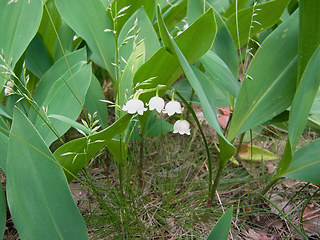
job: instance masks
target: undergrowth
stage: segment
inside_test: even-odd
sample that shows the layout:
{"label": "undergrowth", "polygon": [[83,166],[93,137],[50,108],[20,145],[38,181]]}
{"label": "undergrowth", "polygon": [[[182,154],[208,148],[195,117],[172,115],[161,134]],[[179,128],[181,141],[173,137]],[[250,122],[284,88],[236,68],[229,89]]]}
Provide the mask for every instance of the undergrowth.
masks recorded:
{"label": "undergrowth", "polygon": [[[125,187],[124,192],[119,190],[118,169],[111,156],[105,151],[99,153],[94,161],[80,174],[80,178],[90,186],[94,193],[88,192],[84,197],[78,196],[78,205],[87,223],[91,239],[205,239],[213,226],[226,209],[232,205],[235,209],[230,234],[230,239],[255,239],[255,233],[274,239],[302,239],[294,229],[295,225],[303,231],[303,215],[305,208],[311,204],[320,205],[319,188],[314,185],[291,180],[286,180],[278,184],[269,192],[264,200],[256,206],[252,206],[252,199],[265,185],[276,162],[259,161],[251,163],[240,159],[230,162],[224,173],[213,204],[208,206],[207,199],[208,189],[207,185],[208,171],[205,149],[198,131],[194,129],[191,136],[184,137],[168,134],[153,138],[144,139],[145,143],[144,163],[142,177],[139,168],[139,140],[131,142],[125,175]],[[285,134],[281,131],[274,128],[266,128],[254,139],[254,144],[259,145],[272,151],[281,152],[285,144]],[[218,161],[218,153],[214,144],[216,137],[204,126],[210,144],[210,150],[216,166]],[[303,145],[314,137],[312,133],[305,136],[301,143]],[[281,209],[273,208],[273,204]]]}

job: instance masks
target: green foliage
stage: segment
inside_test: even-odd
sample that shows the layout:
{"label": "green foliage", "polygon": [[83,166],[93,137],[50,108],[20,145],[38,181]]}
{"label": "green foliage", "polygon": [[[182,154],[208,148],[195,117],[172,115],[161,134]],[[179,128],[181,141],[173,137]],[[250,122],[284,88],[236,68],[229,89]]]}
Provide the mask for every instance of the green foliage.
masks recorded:
{"label": "green foliage", "polygon": [[[103,0],[84,0],[10,1],[0,1],[0,153],[0,167],[7,178],[7,203],[2,188],[0,190],[0,236],[4,228],[6,206],[8,202],[13,221],[22,239],[89,239],[86,226],[71,196],[68,185],[80,171],[95,159],[106,148],[113,156],[119,171],[120,191],[124,198],[131,194],[124,185],[128,166],[127,158],[133,154],[132,148],[140,143],[138,170],[142,185],[145,138],[162,135],[171,131],[180,132],[160,112],[145,110],[151,97],[171,97],[172,102],[176,93],[183,102],[189,113],[178,112],[185,124],[190,112],[202,134],[207,154],[209,182],[208,204],[212,204],[225,168],[236,150],[233,144],[238,136],[260,125],[289,122],[287,142],[276,172],[270,179],[258,200],[280,179],[285,177],[319,184],[319,143],[318,139],[296,151],[301,136],[307,125],[319,131],[320,121],[319,87],[320,83],[319,67],[320,63],[319,4],[318,0],[298,1],[280,0],[261,1],[235,0],[231,1],[177,0],[168,2],[164,0],[111,1]],[[216,178],[212,181],[213,166],[210,158],[211,150],[194,110],[187,100],[201,105],[204,117],[217,134],[220,160],[217,165]],[[231,207],[220,219],[210,233],[208,239],[227,239],[232,215]],[[230,108],[230,119],[224,131],[220,125],[216,109],[222,106]],[[274,158],[275,154],[254,147],[249,149],[246,158],[253,160],[256,155]],[[124,107],[129,101],[141,103],[142,111],[128,115]],[[74,135],[71,140],[65,134],[72,127],[84,136]],[[108,208],[101,197],[97,194],[100,206]],[[107,106],[116,108],[110,115]],[[184,132],[190,134],[189,128]]]}
{"label": "green foliage", "polygon": [[320,23],[319,11],[320,7],[320,2],[316,0],[307,1],[305,0],[300,0],[300,21],[299,28],[300,26],[299,36],[299,56],[298,79],[298,84],[310,59],[313,55],[316,50],[319,46],[320,42],[320,33],[319,29]]}
{"label": "green foliage", "polygon": [[88,239],[88,234],[83,220],[73,200],[63,171],[36,129],[24,114],[20,110],[16,108],[14,114],[13,122],[8,147],[7,178],[7,197],[11,215],[19,234],[22,239],[44,239],[50,237],[52,239]]}
{"label": "green foliage", "polygon": [[7,216],[6,211],[7,213],[6,204],[6,199],[4,191],[2,185],[0,185],[0,237],[3,238],[4,230],[5,232],[6,218]]}
{"label": "green foliage", "polygon": [[0,167],[5,174],[6,172],[6,167],[7,155],[8,141],[8,137],[1,132],[0,133],[0,143],[1,141],[0,148],[1,155],[0,158]]}
{"label": "green foliage", "polygon": [[[0,22],[0,51],[2,51],[6,62],[11,63],[13,68],[14,67],[25,50],[32,39],[35,35],[40,24],[42,13],[42,1],[33,1],[29,3],[26,1],[14,1],[8,5],[8,1],[1,1],[0,4],[1,13]],[[0,72],[0,91],[5,83],[4,76],[2,72]],[[0,58],[0,64],[3,64],[2,60]]]}
{"label": "green foliage", "polygon": [[231,223],[232,217],[233,207],[232,207],[228,209],[221,218],[220,218],[211,231],[208,237],[207,236],[207,240],[213,240],[217,239],[222,240],[226,240],[228,239],[229,231]]}
{"label": "green foliage", "polygon": [[289,136],[293,151],[295,149],[299,141],[299,139],[305,128],[310,110],[315,99],[317,95],[320,84],[320,73],[319,69],[320,63],[320,48],[319,46],[313,55],[310,60],[302,76],[297,90],[293,100],[291,109],[290,113],[289,126]]}
{"label": "green foliage", "polygon": [[282,176],[295,179],[302,181],[315,183],[316,184],[320,184],[320,178],[319,174],[320,164],[320,158],[319,149],[320,140],[318,139],[314,141],[303,147],[294,153],[291,164],[288,167],[282,174]]}
{"label": "green foliage", "polygon": [[67,143],[63,145],[54,152],[55,157],[63,168],[67,177],[69,183],[74,177],[85,165],[97,152],[107,144],[109,140],[112,140],[112,138],[124,131],[129,123],[131,116],[127,114],[121,118],[112,125],[102,131],[98,133],[93,134],[86,137],[76,139]]}
{"label": "green foliage", "polygon": [[278,115],[289,107],[293,98],[295,91],[295,86],[297,75],[298,54],[297,50],[298,46],[298,11],[285,22],[278,27],[262,44],[261,48],[257,51],[248,68],[247,73],[247,77],[243,82],[239,94],[235,108],[234,115],[231,122],[227,138],[231,140],[240,134]]}
{"label": "green foliage", "polygon": [[289,0],[273,0],[268,2],[254,5],[234,13],[227,19],[226,24],[234,40],[235,45],[238,48],[240,48],[246,44],[251,37],[258,33],[262,32],[276,24],[289,2]]}
{"label": "green foliage", "polygon": [[112,21],[108,15],[106,9],[104,9],[102,2],[99,0],[88,1],[84,0],[72,0],[68,1],[60,0],[55,0],[56,6],[64,21],[81,37],[85,40],[92,52],[91,58],[100,66],[107,69],[112,78],[115,82],[116,76],[116,70],[113,65],[115,62],[115,39],[112,31],[103,31],[106,29],[112,30],[113,28]]}

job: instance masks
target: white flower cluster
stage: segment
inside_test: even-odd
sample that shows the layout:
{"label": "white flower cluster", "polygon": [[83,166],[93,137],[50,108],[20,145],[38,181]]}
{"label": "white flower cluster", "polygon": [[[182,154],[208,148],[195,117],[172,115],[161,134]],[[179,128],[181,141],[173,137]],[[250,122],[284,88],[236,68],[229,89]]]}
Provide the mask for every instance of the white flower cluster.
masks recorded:
{"label": "white flower cluster", "polygon": [[[165,102],[161,97],[155,96],[149,100],[149,103],[147,103],[147,107],[148,105],[150,111],[155,110],[160,113],[162,112],[169,115],[170,116],[174,115],[176,113],[181,114],[183,110],[183,109],[178,101],[173,100],[165,104]],[[145,108],[144,103],[140,100],[137,98],[133,98],[126,103],[125,106],[123,106],[122,110],[126,111],[130,114],[134,114],[137,113],[142,116],[144,112],[148,110],[148,108]],[[174,128],[173,133],[180,133],[181,135],[185,134],[190,135],[190,124],[185,120],[177,120],[174,125]]]}

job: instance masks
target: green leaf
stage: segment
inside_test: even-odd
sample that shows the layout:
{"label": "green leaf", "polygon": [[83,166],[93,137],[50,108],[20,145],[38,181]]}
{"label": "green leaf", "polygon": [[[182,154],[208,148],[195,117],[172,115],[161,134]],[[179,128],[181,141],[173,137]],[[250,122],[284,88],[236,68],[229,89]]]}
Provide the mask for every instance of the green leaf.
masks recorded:
{"label": "green leaf", "polygon": [[88,239],[88,235],[86,227],[81,215],[75,204],[70,192],[66,179],[60,166],[39,134],[33,125],[21,111],[16,108],[14,113],[14,117],[11,132],[9,139],[7,170],[7,199],[13,221],[18,231],[19,235],[22,239],[48,239],[48,235],[52,239]]}
{"label": "green leaf", "polygon": [[[229,17],[226,21],[226,25],[227,25],[232,36],[234,40],[235,45],[238,48],[244,46],[249,40],[249,38],[260,32],[266,30],[276,24],[283,12],[287,6],[290,0],[274,0],[264,3],[255,5],[238,11],[238,17],[235,13]],[[239,30],[240,42],[240,47],[238,41],[238,32]],[[237,29],[237,16],[238,18],[238,23],[239,29]]]}
{"label": "green leaf", "polygon": [[[7,0],[2,0],[0,3],[0,54],[4,53],[4,58],[8,64],[12,65],[12,69],[13,68],[35,35],[39,26],[42,14],[42,1],[22,1],[11,2],[9,5]],[[6,81],[5,78],[6,76],[0,70],[0,91],[1,91]],[[0,58],[0,64],[3,64],[2,60]]]}
{"label": "green leaf", "polygon": [[300,6],[300,25],[299,23],[300,28],[299,35],[299,54],[298,77],[298,84],[310,59],[313,55],[316,50],[319,46],[320,42],[320,30],[319,32],[320,20],[319,12],[320,6],[320,0],[300,0],[299,4]]}
{"label": "green leaf", "polygon": [[162,119],[159,119],[157,116],[157,112],[155,111],[153,111],[150,115],[146,124],[145,136],[148,137],[158,136],[163,134],[169,132],[173,131],[173,125],[170,123]]}
{"label": "green leaf", "polygon": [[[187,60],[175,42],[170,36],[162,18],[159,6],[158,7],[158,17],[159,27],[162,39],[167,49],[174,54],[174,55],[179,61],[179,63],[186,77],[197,94],[199,98],[203,111],[205,117],[209,124],[216,130],[222,141],[226,143],[224,146],[226,150],[220,150],[224,153],[228,152],[228,154],[220,159],[224,162],[226,161],[232,156],[234,147],[228,141],[224,136],[218,121],[216,111],[216,104],[210,97],[211,93],[212,94],[210,86],[205,76],[201,71],[196,68],[191,68]],[[206,12],[209,12],[214,20],[213,10],[212,8]],[[216,32],[216,27],[211,28],[211,32]],[[231,156],[227,156],[232,152]]]}
{"label": "green leaf", "polygon": [[7,207],[5,194],[1,183],[0,186],[0,239],[3,239],[3,237],[5,229],[7,217],[6,211],[7,213]]}
{"label": "green leaf", "polygon": [[46,49],[40,36],[37,34],[31,42],[27,48],[25,60],[27,69],[31,71],[34,75],[40,79],[41,79],[47,70],[51,67],[51,63],[49,55]]}
{"label": "green leaf", "polygon": [[298,56],[297,58],[298,38],[298,13],[296,12],[287,21],[282,24],[271,34],[270,34],[256,53],[247,71],[248,76],[242,83],[228,134],[228,139],[233,139],[237,136],[245,131],[265,122],[279,114],[288,108],[291,104],[295,91]]}
{"label": "green leaf", "polygon": [[92,73],[92,77],[91,82],[89,88],[87,92],[85,103],[84,106],[92,116],[96,111],[97,113],[97,118],[99,121],[102,127],[105,128],[108,126],[108,112],[106,103],[99,101],[101,100],[105,100],[104,94],[101,86],[97,78]]}
{"label": "green leaf", "polygon": [[107,140],[105,144],[106,146],[113,156],[115,160],[118,165],[123,166],[124,162],[124,158],[125,160],[127,157],[128,150],[126,149],[128,148],[127,144],[116,139]]}
{"label": "green leaf", "polygon": [[244,8],[245,8],[249,1],[250,0],[233,0],[228,9],[224,12],[223,16],[226,18],[230,17],[230,16],[236,12],[236,8],[239,11],[240,10]]}
{"label": "green leaf", "polygon": [[232,73],[228,67],[218,55],[211,51],[208,51],[205,55],[201,57],[201,62],[203,65],[206,74],[226,90],[232,95],[236,97],[237,97],[239,92],[240,86],[237,79],[236,80]]}
{"label": "green leaf", "polygon": [[107,142],[117,135],[123,132],[127,127],[131,119],[132,115],[127,114],[118,120],[113,124],[107,128],[102,131],[87,137],[80,138],[69,142],[63,145],[54,152],[55,157],[63,167],[66,171],[65,172],[69,183],[73,179],[73,175],[76,175],[87,163],[99,150],[106,146]]}
{"label": "green leaf", "polygon": [[69,54],[73,49],[73,39],[75,35],[75,33],[69,25],[68,25],[63,21],[59,29],[58,36],[55,43],[54,61],[58,60],[59,59],[65,55]]}
{"label": "green leaf", "polygon": [[1,151],[0,160],[0,168],[6,175],[6,166],[8,146],[8,137],[1,132],[0,133],[0,153]]}
{"label": "green leaf", "polygon": [[290,165],[282,175],[282,176],[298,180],[307,182],[311,182],[315,184],[320,184],[320,174],[319,176],[320,168],[320,139],[318,139],[301,148],[293,154],[293,158]]}
{"label": "green leaf", "polygon": [[241,160],[256,161],[270,161],[279,159],[279,156],[265,149],[255,145],[251,146],[250,144],[243,144],[239,153],[239,155],[238,155]]}
{"label": "green leaf", "polygon": [[[185,17],[187,12],[188,4],[188,0],[178,0],[174,2],[173,6],[168,5],[166,1],[165,4],[167,4],[168,8],[164,8],[163,11],[163,17],[166,25],[168,29],[171,29],[177,26]],[[159,31],[157,22],[154,22],[154,28],[158,34]]]}
{"label": "green leaf", "polygon": [[196,20],[205,12],[206,2],[205,0],[194,0],[192,1],[188,1],[187,19],[188,24],[190,25]]}
{"label": "green leaf", "polygon": [[[181,34],[174,39],[178,46],[189,63],[193,63],[206,53],[210,48],[215,35],[215,31],[216,27],[212,11],[208,11],[203,15],[187,29]],[[134,76],[133,87],[148,79],[155,78],[147,84],[138,88],[153,88],[159,85],[164,85],[171,86],[182,73],[182,70],[177,59],[163,47],[157,51],[154,55],[139,68]],[[154,94],[144,94],[140,96],[146,101]],[[197,39],[193,37],[197,35]],[[208,31],[209,28],[213,31]]]}
{"label": "green leaf", "polygon": [[[145,8],[140,8],[130,17],[123,27],[119,35],[118,39],[118,43],[120,47],[120,56],[124,58],[127,62],[134,51],[134,44],[136,44],[143,40],[145,47],[145,59],[147,60],[151,58],[154,54],[156,52],[160,49],[160,44],[156,33],[144,9]],[[120,70],[124,69],[126,65],[122,60]],[[129,39],[128,37],[137,35],[137,39],[136,37],[135,42],[133,38]],[[129,35],[128,34],[135,25],[136,21],[136,26],[134,30],[133,29]],[[126,42],[126,44],[122,44]]]}
{"label": "green leaf", "polygon": [[273,177],[273,179],[276,179],[282,176],[286,171],[292,162],[292,156],[293,158],[291,143],[289,138],[288,137],[286,144],[284,151],[284,152],[279,163],[278,168],[276,173]]}
{"label": "green leaf", "polygon": [[208,3],[220,14],[227,9],[230,5],[230,1],[220,0],[206,0],[207,4]]}
{"label": "green leaf", "polygon": [[[78,65],[81,62],[83,66],[87,60],[87,57],[85,48],[81,48],[83,49],[78,50],[67,55],[66,56],[59,59],[44,75],[40,80],[35,93],[34,96],[35,101],[40,105],[41,105],[47,96],[48,93],[50,89],[54,84],[57,80],[61,78],[61,76],[66,75],[70,76],[70,74],[74,74],[77,70],[78,71],[81,66],[82,65]],[[73,67],[75,66],[77,65],[77,67],[74,72],[73,70],[72,72]]]}
{"label": "green leaf", "polygon": [[92,71],[91,68],[91,64],[88,64],[81,68],[81,69],[71,76],[68,72],[69,76],[63,76],[55,82],[47,93],[47,96],[40,107],[46,109],[46,114],[41,110],[42,117],[38,115],[34,123],[35,127],[36,127],[46,143],[49,145],[57,139],[57,135],[60,136],[66,132],[70,128],[69,124],[64,124],[57,120],[53,119],[49,119],[50,125],[56,132],[55,135],[42,118],[46,118],[46,115],[54,114],[64,116],[73,120],[77,119],[81,111],[85,100],[86,94],[90,84]]}
{"label": "green leaf", "polygon": [[74,31],[86,41],[93,54],[91,57],[95,63],[108,70],[113,80],[116,80],[116,68],[111,64],[115,63],[115,39],[112,31],[104,32],[105,29],[113,30],[113,26],[105,8],[100,0],[67,0],[69,1],[61,0],[55,0],[56,6],[64,21],[69,24]]}
{"label": "green leaf", "polygon": [[9,1],[4,0],[0,2],[0,51],[3,50],[6,61],[9,62],[12,60],[12,66],[13,68],[35,35],[38,29],[42,15],[42,1],[12,1],[8,4]]}
{"label": "green leaf", "polygon": [[61,25],[61,18],[59,13],[55,5],[55,4],[54,0],[49,0],[45,3],[43,15],[39,29],[39,33],[48,52],[51,60],[53,60],[54,56],[54,49],[58,31]]}
{"label": "green leaf", "polygon": [[143,7],[150,21],[152,21],[154,17],[155,8],[155,4],[154,0],[137,0],[133,1],[129,0],[123,0],[119,1],[113,1],[111,6],[113,13],[114,17],[115,16],[117,12],[121,11],[122,12],[118,15],[123,15],[117,19],[116,34],[118,35],[128,20],[138,9]]}
{"label": "green leaf", "polygon": [[207,240],[228,240],[229,229],[230,229],[232,217],[233,207],[232,207],[228,209],[221,218],[220,218],[211,231],[208,237],[207,236]]}
{"label": "green leaf", "polygon": [[319,69],[320,65],[320,48],[319,46],[313,55],[310,60],[303,74],[299,85],[293,100],[291,109],[290,113],[289,126],[289,136],[291,143],[293,151],[298,143],[307,123],[309,114],[313,103],[317,95],[320,84],[320,73]]}
{"label": "green leaf", "polygon": [[74,127],[72,128],[78,129],[82,131],[87,134],[90,134],[90,130],[88,128],[81,124],[67,117],[60,115],[55,114],[51,114],[47,116],[49,117],[47,118],[52,119],[56,119],[69,126],[70,127]]}
{"label": "green leaf", "polygon": [[218,30],[212,46],[211,49],[214,52],[223,60],[233,74],[234,78],[238,78],[238,71],[239,63],[238,54],[234,44],[233,39],[227,27],[219,14],[215,11],[215,17],[217,25]]}

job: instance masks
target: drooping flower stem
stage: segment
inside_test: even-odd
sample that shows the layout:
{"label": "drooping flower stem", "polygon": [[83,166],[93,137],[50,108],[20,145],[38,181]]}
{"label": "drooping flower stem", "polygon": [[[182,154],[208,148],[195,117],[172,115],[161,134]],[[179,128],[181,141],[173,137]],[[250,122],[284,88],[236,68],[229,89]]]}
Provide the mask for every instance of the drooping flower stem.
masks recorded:
{"label": "drooping flower stem", "polygon": [[208,198],[209,202],[211,202],[212,195],[214,196],[212,193],[212,188],[213,190],[212,183],[212,160],[210,156],[210,153],[208,143],[205,136],[200,123],[192,107],[191,106],[181,94],[176,90],[174,91],[183,102],[189,111],[192,115],[198,127],[200,132],[203,139],[204,144],[206,149],[208,166],[209,170],[208,183],[208,191],[209,189]]}

